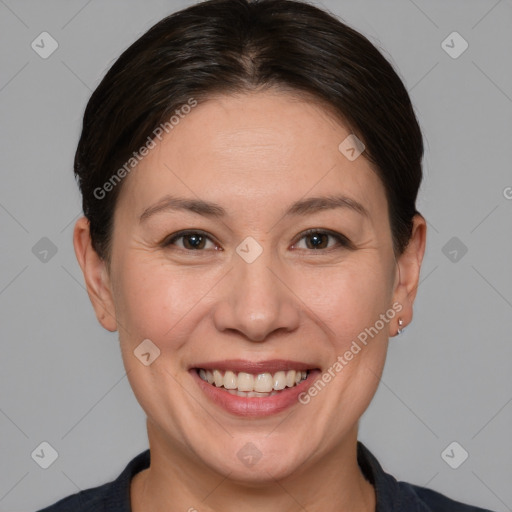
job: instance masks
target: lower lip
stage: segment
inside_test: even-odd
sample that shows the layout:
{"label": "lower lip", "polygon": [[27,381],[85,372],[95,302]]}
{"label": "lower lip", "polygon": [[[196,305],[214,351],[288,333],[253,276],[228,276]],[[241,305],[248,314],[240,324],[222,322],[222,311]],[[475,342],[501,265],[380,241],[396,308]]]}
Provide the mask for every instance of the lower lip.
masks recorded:
{"label": "lower lip", "polygon": [[285,410],[293,405],[298,403],[298,396],[309,388],[317,377],[321,373],[318,369],[309,371],[308,376],[304,381],[293,387],[284,389],[275,395],[266,397],[242,397],[232,394],[205,381],[200,377],[195,369],[191,369],[189,372],[202,390],[211,400],[232,414],[245,417],[258,417],[267,416],[278,413]]}

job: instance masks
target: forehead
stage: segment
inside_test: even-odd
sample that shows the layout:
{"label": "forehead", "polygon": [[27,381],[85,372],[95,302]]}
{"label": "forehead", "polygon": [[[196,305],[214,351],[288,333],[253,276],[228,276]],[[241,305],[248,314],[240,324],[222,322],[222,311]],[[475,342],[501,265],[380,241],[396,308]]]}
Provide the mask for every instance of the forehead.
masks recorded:
{"label": "forehead", "polygon": [[155,139],[156,145],[126,179],[120,199],[140,214],[143,209],[167,193],[177,194],[222,203],[225,207],[240,211],[250,208],[280,209],[302,197],[339,193],[347,195],[364,204],[372,215],[379,215],[386,206],[385,192],[380,180],[363,154],[351,162],[338,148],[350,133],[349,129],[318,104],[288,94],[269,91],[239,95],[222,95],[200,103],[187,114],[159,141]]}

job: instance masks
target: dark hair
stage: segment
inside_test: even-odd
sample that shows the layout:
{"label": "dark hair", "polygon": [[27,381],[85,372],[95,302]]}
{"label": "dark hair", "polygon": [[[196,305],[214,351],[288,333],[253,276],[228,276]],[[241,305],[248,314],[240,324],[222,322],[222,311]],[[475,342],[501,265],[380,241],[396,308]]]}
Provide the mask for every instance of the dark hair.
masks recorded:
{"label": "dark hair", "polygon": [[[115,172],[140,148],[155,138],[154,129],[168,121],[178,108],[189,103],[191,98],[199,101],[211,98],[216,94],[233,94],[272,88],[302,95],[321,104],[336,115],[365,145],[365,155],[385,186],[395,255],[401,254],[410,240],[416,199],[422,178],[423,139],[407,90],[392,66],[368,39],[330,14],[310,4],[292,0],[209,0],[184,9],[161,20],[121,54],[93,93],[85,110],[82,131],[74,161],[74,169],[83,198],[83,212],[90,222],[92,244],[98,255],[110,263],[111,241],[115,205],[122,183],[112,180]],[[110,181],[112,186],[102,188]]]}

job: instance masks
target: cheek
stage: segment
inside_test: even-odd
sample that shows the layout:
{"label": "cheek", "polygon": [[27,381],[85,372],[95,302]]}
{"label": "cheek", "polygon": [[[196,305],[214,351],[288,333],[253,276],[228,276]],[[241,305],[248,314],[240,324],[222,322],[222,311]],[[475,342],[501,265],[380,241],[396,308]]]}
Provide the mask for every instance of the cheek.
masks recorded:
{"label": "cheek", "polygon": [[306,307],[314,312],[319,319],[329,328],[329,333],[334,336],[340,345],[351,341],[363,330],[374,323],[389,307],[390,290],[386,287],[388,281],[384,266],[378,262],[378,258],[353,258],[352,261],[335,266],[305,270],[299,274],[293,288],[300,290],[297,294],[303,301]]}
{"label": "cheek", "polygon": [[204,313],[208,291],[219,277],[215,274],[191,268],[187,270],[172,267],[149,255],[140,259],[126,260],[119,266],[120,272],[119,285],[116,289],[116,309],[120,324],[120,333],[130,346],[135,346],[147,337],[163,349],[176,348],[184,341],[185,332],[198,314]]}
{"label": "cheek", "polygon": [[[179,394],[168,396],[168,390],[173,389],[176,383],[172,376],[180,365],[180,347],[184,345],[194,327],[198,314],[204,314],[204,304],[200,301],[208,289],[208,280],[197,279],[169,267],[148,256],[147,258],[133,259],[125,258],[117,267],[119,271],[115,295],[121,353],[132,389],[143,409],[148,413],[153,410],[155,398],[160,396],[159,403],[164,404],[168,400],[171,407],[178,407]],[[148,367],[135,356],[144,352],[138,346],[143,347],[142,342],[148,339],[159,349],[159,353]],[[152,358],[156,353],[153,345],[149,345]]]}

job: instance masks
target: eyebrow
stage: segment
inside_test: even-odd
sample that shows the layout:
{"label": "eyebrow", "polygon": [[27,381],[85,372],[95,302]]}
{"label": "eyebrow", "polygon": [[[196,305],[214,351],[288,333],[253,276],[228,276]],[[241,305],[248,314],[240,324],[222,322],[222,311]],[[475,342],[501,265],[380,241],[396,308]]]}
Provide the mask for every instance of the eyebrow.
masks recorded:
{"label": "eyebrow", "polygon": [[[142,222],[158,212],[183,210],[192,212],[206,217],[217,218],[225,217],[227,214],[226,210],[218,204],[203,200],[184,198],[166,195],[155,204],[145,209],[138,222]],[[354,199],[344,195],[329,195],[331,196],[312,197],[299,200],[292,204],[284,214],[283,216],[302,216],[318,212],[319,211],[340,208],[346,208],[366,217],[370,217],[369,211],[360,203]]]}

